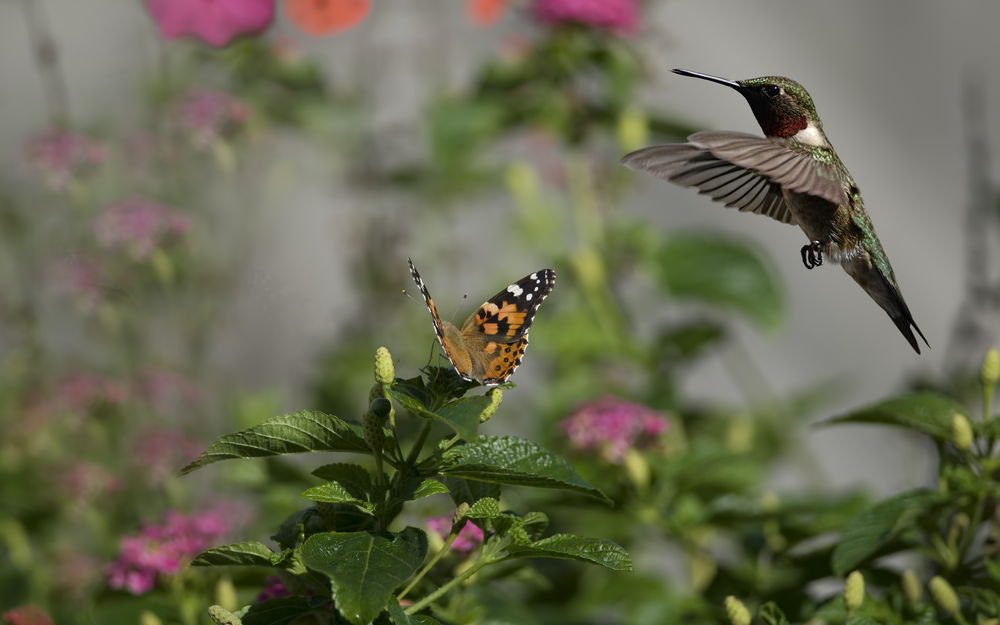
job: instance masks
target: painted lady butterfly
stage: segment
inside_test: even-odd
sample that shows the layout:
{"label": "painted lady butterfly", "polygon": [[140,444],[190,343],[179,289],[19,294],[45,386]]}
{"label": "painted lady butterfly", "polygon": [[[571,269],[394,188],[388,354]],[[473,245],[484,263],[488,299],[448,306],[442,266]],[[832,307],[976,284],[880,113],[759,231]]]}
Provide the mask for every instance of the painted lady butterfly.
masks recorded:
{"label": "painted lady butterfly", "polygon": [[430,312],[435,333],[447,357],[459,375],[467,380],[475,380],[486,386],[494,386],[505,382],[519,365],[528,343],[528,331],[538,307],[555,285],[555,272],[550,269],[541,269],[512,284],[482,304],[459,328],[439,317],[434,302],[414,265],[409,261],[410,272],[422,295]]}

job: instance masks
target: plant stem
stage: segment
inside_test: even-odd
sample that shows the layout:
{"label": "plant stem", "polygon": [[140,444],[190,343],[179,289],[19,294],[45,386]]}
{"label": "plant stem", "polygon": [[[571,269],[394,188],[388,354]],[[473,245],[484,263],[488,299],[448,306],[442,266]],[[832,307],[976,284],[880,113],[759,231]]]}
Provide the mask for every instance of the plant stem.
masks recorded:
{"label": "plant stem", "polygon": [[406,459],[405,464],[412,466],[416,461],[430,431],[432,424],[430,420],[425,420],[424,424],[418,436],[417,440],[414,444],[409,454]]}
{"label": "plant stem", "polygon": [[406,615],[415,614],[429,605],[458,585],[476,573],[487,564],[487,561],[481,559],[451,580],[405,610]]}
{"label": "plant stem", "polygon": [[413,588],[433,567],[445,554],[449,552],[451,546],[458,534],[454,532],[450,533],[441,549],[434,555],[416,575],[411,581],[400,593],[397,597],[397,601],[403,599]]}
{"label": "plant stem", "polygon": [[70,113],[65,79],[60,66],[58,51],[51,33],[51,29],[44,8],[43,0],[21,0],[22,8],[26,23],[28,36],[41,80],[50,123],[54,127],[63,127],[69,125]]}

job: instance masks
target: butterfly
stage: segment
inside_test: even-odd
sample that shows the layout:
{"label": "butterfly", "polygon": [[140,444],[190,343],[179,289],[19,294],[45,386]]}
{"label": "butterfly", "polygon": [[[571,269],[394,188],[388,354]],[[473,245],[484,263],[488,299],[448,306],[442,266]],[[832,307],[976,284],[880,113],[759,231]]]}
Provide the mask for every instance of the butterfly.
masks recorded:
{"label": "butterfly", "polygon": [[432,318],[434,330],[446,356],[460,376],[465,380],[476,381],[489,387],[504,383],[519,366],[528,343],[528,331],[539,306],[554,287],[556,274],[552,269],[541,269],[528,275],[502,290],[485,302],[459,327],[440,319],[433,300],[413,263],[409,261],[410,272],[424,299]]}

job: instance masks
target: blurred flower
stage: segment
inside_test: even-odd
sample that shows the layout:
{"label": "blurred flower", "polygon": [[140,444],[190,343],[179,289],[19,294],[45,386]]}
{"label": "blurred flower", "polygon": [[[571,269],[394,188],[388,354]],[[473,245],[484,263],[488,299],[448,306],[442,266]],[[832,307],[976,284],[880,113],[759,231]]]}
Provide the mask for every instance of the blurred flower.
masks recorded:
{"label": "blurred flower", "polygon": [[142,397],[152,404],[162,408],[166,404],[185,402],[198,402],[202,397],[202,393],[199,387],[189,378],[177,372],[158,368],[148,368],[139,375],[138,382],[138,390]]}
{"label": "blurred flower", "polygon": [[148,477],[152,483],[161,483],[183,466],[197,457],[203,447],[198,441],[178,431],[159,428],[143,429],[138,433],[132,446],[132,459]]}
{"label": "blurred flower", "polygon": [[371,0],[284,0],[284,11],[289,20],[300,29],[308,34],[315,36],[322,36],[349,29],[362,21],[370,11],[371,5]]}
{"label": "blurred flower", "polygon": [[[471,521],[467,521],[451,545],[450,550],[461,553],[469,553],[478,547],[484,540],[484,531]],[[428,518],[425,522],[426,527],[431,531],[436,533],[444,540],[449,534],[452,527],[453,515],[444,515]]]}
{"label": "blurred flower", "polygon": [[57,293],[71,297],[79,304],[80,308],[87,312],[92,312],[104,301],[106,290],[104,286],[105,278],[102,268],[98,262],[92,258],[79,256],[62,257],[53,262],[48,274]]}
{"label": "blurred flower", "polygon": [[506,7],[507,0],[467,0],[466,7],[466,15],[470,22],[479,26],[488,26],[493,24],[499,20],[502,16]]}
{"label": "blurred flower", "polygon": [[560,427],[570,440],[571,446],[581,450],[597,451],[609,462],[620,464],[629,449],[640,446],[663,432],[668,425],[668,421],[657,412],[645,406],[620,399],[610,395],[578,407],[576,411],[561,422]]}
{"label": "blurred flower", "polygon": [[121,480],[108,468],[93,462],[79,461],[62,471],[57,480],[57,484],[64,497],[80,502],[91,502],[101,497],[118,491],[121,487]]}
{"label": "blurred flower", "polygon": [[105,150],[99,143],[86,135],[62,130],[52,130],[33,136],[27,140],[24,147],[25,158],[29,165],[44,177],[49,187],[58,190],[65,188],[71,181],[90,172],[105,159]]}
{"label": "blurred flower", "polygon": [[258,595],[255,602],[258,603],[272,599],[287,597],[291,594],[280,578],[276,576],[270,576],[265,581],[264,587]]}
{"label": "blurred flower", "polygon": [[65,409],[76,411],[87,411],[96,404],[105,403],[118,406],[127,400],[129,394],[127,385],[121,381],[87,372],[78,372],[64,379],[58,386],[56,390],[56,395]]}
{"label": "blurred flower", "polygon": [[132,198],[106,208],[97,218],[94,224],[95,234],[99,242],[108,247],[125,247],[136,259],[145,259],[169,235],[186,233],[190,228],[190,220],[185,216],[161,204],[140,198]]}
{"label": "blurred flower", "polygon": [[222,47],[239,35],[257,33],[267,28],[273,20],[275,0],[146,0],[147,7],[164,38],[171,39],[186,35],[191,35],[215,47]]}
{"label": "blurred flower", "polygon": [[579,23],[596,27],[609,28],[624,33],[632,33],[637,27],[637,7],[636,0],[535,0],[531,11],[539,21],[554,25],[565,23]]}
{"label": "blurred flower", "polygon": [[195,146],[200,149],[206,149],[212,146],[218,139],[234,135],[249,119],[249,108],[242,102],[228,93],[204,89],[197,89],[189,92],[182,96],[177,106],[177,117],[182,128],[189,133]]}
{"label": "blurred flower", "polygon": [[229,515],[218,509],[211,510],[188,516],[172,511],[168,512],[163,523],[159,525],[146,525],[138,535],[126,537],[121,540],[121,550],[117,559],[108,570],[108,583],[111,588],[122,589],[134,595],[144,594],[153,588],[159,577],[177,574],[187,562],[230,530]]}
{"label": "blurred flower", "polygon": [[0,615],[0,622],[11,625],[53,625],[53,621],[49,615],[38,606],[31,604],[26,604],[7,611]]}
{"label": "blurred flower", "polygon": [[54,569],[56,577],[56,585],[59,591],[65,593],[74,598],[83,598],[99,578],[101,568],[100,561],[93,556],[78,552],[61,552],[56,556]]}

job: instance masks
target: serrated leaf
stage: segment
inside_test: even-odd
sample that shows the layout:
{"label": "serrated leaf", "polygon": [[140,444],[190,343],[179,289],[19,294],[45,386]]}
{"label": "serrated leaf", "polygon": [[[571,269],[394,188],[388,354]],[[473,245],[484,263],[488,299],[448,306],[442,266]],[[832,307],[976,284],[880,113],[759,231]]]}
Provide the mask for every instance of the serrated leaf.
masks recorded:
{"label": "serrated leaf", "polygon": [[332,464],[324,465],[312,471],[312,475],[324,480],[337,482],[353,496],[358,499],[365,499],[372,489],[372,480],[371,475],[365,467],[356,464],[346,463],[334,463]]}
{"label": "serrated leaf", "polygon": [[975,608],[975,612],[986,617],[1000,617],[1000,595],[993,591],[983,587],[965,586],[960,586],[955,589],[958,595],[963,599],[972,604]]}
{"label": "serrated leaf", "polygon": [[956,413],[964,415],[965,411],[958,403],[946,396],[933,392],[923,391],[908,394],[877,403],[867,407],[821,422],[820,426],[841,423],[865,423],[889,425],[907,428],[924,433],[939,441],[951,440],[951,431],[952,415]]}
{"label": "serrated leaf", "polygon": [[774,330],[784,318],[785,298],[774,271],[763,255],[748,243],[715,234],[685,233],[672,235],[665,239],[656,258],[661,285],[675,298],[694,300],[743,314],[763,329]]}
{"label": "serrated leaf", "polygon": [[472,504],[480,499],[488,497],[498,499],[501,494],[501,488],[499,484],[461,479],[463,478],[443,476],[442,481],[448,488],[453,501],[457,505],[464,503]]}
{"label": "serrated leaf", "polygon": [[441,470],[441,474],[486,482],[568,490],[587,495],[611,503],[606,496],[576,473],[568,461],[531,441],[512,436],[481,437],[464,445],[454,447],[445,454],[445,464]]}
{"label": "serrated leaf", "polygon": [[898,537],[899,531],[905,529],[912,520],[914,515],[925,509],[927,505],[936,501],[937,497],[933,491],[918,489],[901,493],[891,498],[879,502],[865,510],[849,523],[842,533],[839,541],[832,554],[832,567],[835,575],[842,577],[862,564],[866,559],[875,554],[885,545]]}
{"label": "serrated leaf", "polygon": [[760,607],[757,617],[761,620],[764,625],[788,625],[788,620],[783,612],[773,601],[769,601]]}
{"label": "serrated leaf", "polygon": [[264,544],[259,542],[244,542],[217,547],[203,551],[197,555],[191,563],[192,566],[272,566],[280,559],[280,554],[274,551]]}
{"label": "serrated leaf", "polygon": [[511,557],[538,557],[571,559],[598,564],[615,571],[632,571],[632,564],[629,556],[623,547],[609,540],[565,534],[557,534],[526,545],[511,544],[508,548]]}
{"label": "serrated leaf", "polygon": [[432,419],[450,427],[462,440],[470,440],[476,437],[480,421],[479,416],[486,407],[490,404],[491,400],[483,396],[459,399],[436,410],[428,409],[421,401],[394,387],[391,392],[394,399],[406,408],[410,413],[420,417]]}
{"label": "serrated leaf", "polygon": [[423,479],[411,495],[413,500],[424,498],[436,494],[445,494],[449,493],[448,487],[440,481],[433,479]]}
{"label": "serrated leaf", "polygon": [[360,434],[360,429],[334,416],[320,412],[308,410],[274,417],[249,429],[225,435],[217,439],[197,458],[182,469],[181,475],[217,461],[235,458],[263,457],[314,451],[344,451],[370,454],[371,450]]}
{"label": "serrated leaf", "polygon": [[491,519],[501,516],[501,511],[499,501],[493,498],[484,498],[477,501],[470,506],[467,516],[474,519]]}
{"label": "serrated leaf", "polygon": [[397,601],[391,601],[387,608],[391,621],[395,625],[441,625],[440,622],[429,616],[421,614],[413,615],[407,615]]}
{"label": "serrated leaf", "polygon": [[373,505],[366,501],[361,500],[355,497],[345,488],[337,482],[329,482],[310,488],[303,492],[302,496],[317,502],[346,504],[355,506],[364,511],[370,512],[374,509]]}
{"label": "serrated leaf", "polygon": [[334,601],[341,614],[355,625],[366,625],[372,622],[385,607],[393,591],[414,573],[423,561],[427,548],[426,535],[420,530],[409,526],[390,540],[386,537],[363,532],[340,533],[336,532],[316,534],[307,539],[301,550],[301,557],[306,566],[329,577]]}
{"label": "serrated leaf", "polygon": [[317,606],[314,598],[302,597],[289,597],[268,600],[253,604],[249,610],[241,619],[243,625],[287,625],[294,622],[302,616],[312,612],[319,612],[321,606]]}

